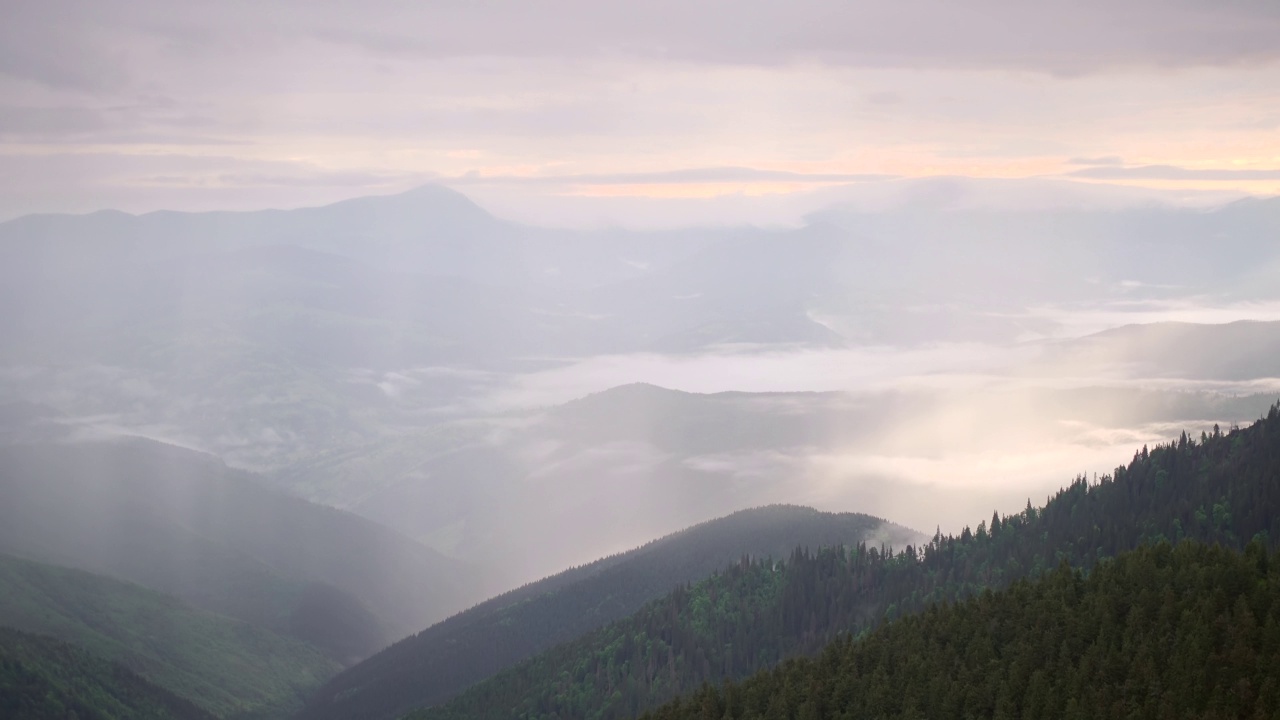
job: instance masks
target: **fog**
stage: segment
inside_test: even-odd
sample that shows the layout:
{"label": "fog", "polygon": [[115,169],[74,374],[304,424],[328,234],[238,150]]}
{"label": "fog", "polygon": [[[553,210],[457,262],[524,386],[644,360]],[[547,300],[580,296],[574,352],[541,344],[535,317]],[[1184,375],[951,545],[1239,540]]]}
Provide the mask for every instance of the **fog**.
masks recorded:
{"label": "fog", "polygon": [[360,516],[467,569],[473,599],[740,509],[776,502],[869,513],[921,530],[953,531],[1042,500],[1076,476],[1108,473],[1144,445],[1254,419],[1280,396],[1280,171],[1275,138],[1280,125],[1280,16],[1273,2],[901,2],[590,3],[564,0],[540,4],[291,2],[206,4],[61,0],[0,7],[0,446],[101,448],[140,439],[205,454],[273,491]]}
{"label": "fog", "polygon": [[951,532],[1043,500],[1078,475],[1107,474],[1145,445],[1255,419],[1280,397],[1280,249],[1274,241],[1280,206],[1267,198],[1218,201],[1040,181],[990,183],[951,178],[852,187],[778,225],[731,224],[652,230],[531,225],[495,215],[456,191],[435,186],[294,211],[29,216],[0,225],[4,302],[0,311],[0,437],[7,443],[94,443],[135,436],[212,454],[274,489],[365,516],[473,569],[474,598],[580,564],[738,509],[779,502],[868,513],[920,530]]}

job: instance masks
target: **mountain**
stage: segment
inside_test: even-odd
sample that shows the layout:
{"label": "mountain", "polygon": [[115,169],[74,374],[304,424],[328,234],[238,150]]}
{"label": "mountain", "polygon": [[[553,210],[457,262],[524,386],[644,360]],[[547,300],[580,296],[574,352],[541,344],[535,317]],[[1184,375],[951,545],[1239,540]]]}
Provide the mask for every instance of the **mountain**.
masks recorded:
{"label": "mountain", "polygon": [[[274,470],[323,452],[385,441],[459,415],[511,377],[582,358],[639,353],[685,356],[743,347],[814,350],[850,346],[917,346],[943,342],[1013,343],[1028,335],[1056,335],[1062,329],[1045,307],[1093,311],[1100,307],[1274,299],[1280,257],[1271,241],[1280,202],[1243,203],[1210,211],[1164,208],[1118,211],[909,210],[853,213],[833,210],[794,230],[715,228],[662,233],[553,230],[502,222],[451,190],[428,186],[399,195],[358,198],[324,207],[236,213],[98,213],[82,216],[31,216],[0,224],[0,376],[20,378],[0,401],[42,404],[97,428],[114,427],[206,448],[238,466]],[[227,397],[256,398],[253,404],[226,402]]]}
{"label": "mountain", "polygon": [[110,210],[83,215],[33,215],[0,224],[0,247],[25,253],[27,258],[45,266],[67,262],[73,253],[81,262],[143,257],[285,245],[325,252],[333,250],[377,264],[402,265],[414,258],[440,269],[439,274],[449,274],[468,263],[467,246],[503,233],[507,226],[456,192],[436,186],[426,186],[397,195],[356,198],[321,207],[282,211],[186,213],[163,211],[137,216]]}
{"label": "mountain", "polygon": [[46,637],[0,628],[0,715],[10,720],[61,720],[70,717],[86,720],[210,720],[215,717],[183,699],[145,680],[121,665],[97,658],[71,645]]}
{"label": "mountain", "polygon": [[[493,218],[456,192],[428,187],[395,196],[361,198],[320,208],[242,213],[32,216],[0,225],[0,377],[22,376],[0,399],[49,406],[69,419],[208,448],[241,467],[277,468],[329,448],[362,444],[436,421],[421,405],[451,406],[486,373],[528,368],[530,359],[642,348],[625,328],[602,322],[583,288],[648,273],[723,233],[672,233],[639,237],[629,233],[580,233],[515,226]],[[414,389],[410,402],[399,402],[388,373]],[[424,368],[445,371],[423,378],[414,374]],[[233,398],[258,398],[255,403],[228,403]]]}
{"label": "mountain", "polygon": [[670,352],[704,351],[718,343],[795,344],[915,345],[942,342],[1014,342],[1026,333],[1059,330],[1051,319],[1036,319],[1034,311],[1048,307],[1089,309],[1117,305],[1157,306],[1176,300],[1195,306],[1211,296],[1220,302],[1274,299],[1280,255],[1271,239],[1280,223],[1280,198],[1239,202],[1210,210],[1156,206],[1115,210],[1057,208],[1028,210],[963,207],[913,207],[873,210],[833,207],[810,216],[805,226],[791,230],[744,234],[707,244],[669,267],[598,289],[598,302],[611,317],[625,317],[634,333],[651,339],[655,348]]}
{"label": "mountain", "polygon": [[1271,377],[1277,372],[1274,359],[1280,352],[1280,321],[1238,321],[1224,324],[1207,324],[1168,322],[1123,326],[1068,342],[1060,343],[1049,362],[1059,366],[1100,370],[1123,365],[1144,377],[1159,379],[1214,381],[1248,381]]}
{"label": "mountain", "polygon": [[1025,578],[1041,576],[1063,562],[1089,570],[1110,558],[1146,544],[1186,540],[1239,548],[1255,539],[1267,545],[1280,535],[1280,405],[1273,405],[1268,415],[1248,428],[1190,438],[1184,434],[1172,444],[1139,450],[1132,462],[1092,484],[1081,476],[1043,506],[1000,518],[998,513],[957,537],[937,535],[927,543],[886,552],[865,544],[814,553],[799,550],[784,564],[743,562],[689,588],[681,588],[626,618],[530,659],[475,686],[443,706],[414,713],[416,720],[565,717],[627,718],[710,683],[745,677],[791,657],[814,654],[842,634],[855,634],[940,603],[954,603]]}
{"label": "mountain", "polygon": [[296,706],[303,696],[340,668],[336,663],[306,644],[233,619],[192,608],[177,599],[128,583],[72,569],[52,566],[0,555],[0,626],[55,637],[100,658],[118,663],[129,671],[215,715],[223,717],[256,715],[277,716]]}
{"label": "mountain", "polygon": [[[1276,251],[1265,239],[1280,222],[1280,199],[1246,199],[1210,209],[1153,205],[1112,209],[1008,207],[907,207],[897,211],[834,206],[809,217],[811,226],[842,228],[864,240],[863,253],[880,261],[867,269],[891,267],[893,272],[866,273],[875,288],[914,286],[933,296],[992,301],[1038,297],[1043,300],[1079,299],[1105,287],[1135,291],[1207,289],[1211,287],[1230,292],[1223,282],[1229,278],[1252,284],[1261,269],[1275,270]],[[998,258],[1004,262],[986,262],[984,258]],[[1055,287],[1036,286],[1049,280]]]}
{"label": "mountain", "polygon": [[[639,383],[608,390],[563,405],[524,414],[451,422],[360,448],[326,453],[276,474],[276,481],[296,494],[349,509],[497,574],[491,585],[506,588],[591,559],[598,548],[623,548],[749,506],[784,502],[797,496],[794,468],[768,465],[798,446],[824,447],[875,421],[840,394],[692,394]],[[534,534],[541,538],[535,545],[520,539]],[[541,532],[548,524],[557,528],[555,533]]]}
{"label": "mountain", "polygon": [[147,440],[115,442],[0,447],[0,551],[122,578],[182,598],[195,605],[306,640],[344,662],[357,659],[464,606],[468,596],[465,568],[402,536],[352,514],[317,505],[265,488],[251,474],[230,469],[211,456]]}
{"label": "mountain", "polygon": [[612,229],[587,232],[525,226],[496,218],[459,192],[437,185],[426,185],[397,194],[359,197],[322,206],[282,210],[195,213],[163,211],[134,215],[112,210],[82,215],[31,215],[0,223],[0,255],[46,272],[62,266],[85,268],[95,263],[178,257],[187,254],[214,254],[256,248],[287,246],[352,260],[379,270],[408,271],[419,276],[456,276],[489,285],[543,283],[573,287],[591,287],[643,275],[646,271],[669,266],[711,242],[751,231],[745,228],[705,228],[643,233]]}
{"label": "mountain", "polygon": [[[972,389],[895,389],[872,392],[690,393],[640,383],[620,386],[540,410],[449,422],[361,447],[331,450],[273,475],[273,481],[294,493],[361,514],[490,572],[488,586],[499,591],[592,559],[601,549],[623,548],[741,508],[778,503],[810,504],[829,509],[851,508],[925,527],[953,525],[996,508],[1015,509],[1025,496],[1044,497],[1060,486],[1060,463],[1106,468],[1135,442],[1162,436],[1170,424],[1199,428],[1254,419],[1276,400],[1273,394],[1188,393],[1180,385],[1170,389],[1111,387],[1027,388],[984,384]],[[1021,498],[984,479],[963,482],[971,468],[1014,455],[1028,459],[1019,477],[1026,494]],[[897,468],[928,468],[908,475]]]}
{"label": "mountain", "polygon": [[863,515],[821,513],[805,507],[775,506],[744,511],[696,526],[652,542],[634,550],[556,575],[497,597],[404,640],[336,677],[312,697],[301,717],[310,719],[351,718],[393,718],[412,708],[444,702],[467,687],[530,656],[633,613],[646,602],[743,557],[783,557],[797,546],[815,547],[867,541],[905,544],[920,538],[915,532]]}
{"label": "mountain", "polygon": [[941,605],[881,627],[865,637],[837,639],[815,658],[788,661],[772,671],[720,687],[710,686],[644,715],[644,720],[803,718],[817,720],[855,717],[906,718],[1271,717],[1280,710],[1280,558],[1257,544],[1243,554],[1190,541],[1175,547],[1160,545],[1123,553],[1087,575],[1063,566],[1035,582],[1019,581],[1010,588],[952,605]]}
{"label": "mountain", "polygon": [[[1041,399],[974,391],[967,407],[947,407],[950,389],[1021,372],[1016,361],[1043,344],[1025,338],[1063,337],[1078,319],[1226,304],[1234,313],[1276,297],[1275,203],[1263,202],[1202,211],[1162,208],[1112,212],[945,209],[833,213],[795,229],[712,228],[666,233],[552,230],[503,222],[450,190],[425,189],[289,211],[31,217],[0,224],[0,443],[140,436],[208,451],[291,493],[364,516],[486,571],[481,597],[741,508],[780,502],[865,511],[929,528],[1004,503],[989,484],[947,485],[948,467],[979,468],[997,452],[995,436],[956,429],[971,414],[1016,427]],[[752,384],[860,388],[860,397],[713,397],[696,419],[654,402],[649,427],[612,418],[607,407],[630,408],[624,392],[595,404],[594,419],[614,430],[607,438],[550,406],[639,378],[694,389]],[[1034,419],[1041,441],[1068,434],[1071,444],[1027,451],[1040,464],[1025,477],[1037,498],[1057,485],[1047,466],[1069,456],[1086,468],[1107,457],[1098,444],[1122,433],[1146,441],[1155,430],[1104,426],[1092,437],[1075,413]],[[1176,386],[1177,353],[1152,356],[1158,387]],[[1094,376],[1065,372],[1025,382],[1071,389]],[[743,411],[761,443],[727,447]],[[1190,418],[1227,424],[1254,416],[1249,412]],[[1129,383],[1123,361],[1099,384]],[[1228,392],[1242,395],[1256,378],[1236,378]],[[1001,413],[1006,398],[1026,414]],[[1267,369],[1264,346],[1253,370]],[[938,518],[933,502],[956,513]]]}

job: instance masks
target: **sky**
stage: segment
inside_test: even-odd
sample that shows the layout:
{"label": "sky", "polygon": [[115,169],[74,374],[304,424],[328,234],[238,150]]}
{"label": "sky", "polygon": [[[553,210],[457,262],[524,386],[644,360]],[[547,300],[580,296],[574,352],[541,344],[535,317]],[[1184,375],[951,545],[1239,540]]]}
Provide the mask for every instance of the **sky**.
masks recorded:
{"label": "sky", "polygon": [[[156,0],[15,0],[0,9],[0,219],[49,211],[292,208],[441,181],[512,217],[569,224],[657,214],[673,222],[786,219],[834,189],[872,187],[923,177],[1034,178],[1137,187],[1182,197],[1280,193],[1280,5],[1272,0],[995,1],[694,0],[617,3],[597,0],[381,2],[339,0],[179,3]],[[793,209],[752,216],[753,208]]]}

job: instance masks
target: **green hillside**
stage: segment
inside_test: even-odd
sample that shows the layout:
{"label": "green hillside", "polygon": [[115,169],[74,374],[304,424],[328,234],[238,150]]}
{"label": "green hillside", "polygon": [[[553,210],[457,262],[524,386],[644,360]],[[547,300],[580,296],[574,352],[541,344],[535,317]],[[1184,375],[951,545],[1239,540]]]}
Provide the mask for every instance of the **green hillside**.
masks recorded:
{"label": "green hillside", "polygon": [[135,585],[79,571],[30,562],[0,555],[0,625],[31,633],[51,636],[78,646],[96,656],[116,662],[149,681],[211,713],[224,717],[282,714],[299,704],[300,698],[340,668],[319,651],[304,644],[239,621],[189,607],[178,600]]}
{"label": "green hillside", "polygon": [[469,686],[542,651],[627,616],[679,585],[698,580],[743,556],[785,557],[793,548],[855,543],[874,537],[904,543],[918,539],[918,533],[869,516],[849,513],[825,513],[798,506],[772,506],[743,511],[686,529],[626,553],[575,568],[494,598],[406,639],[334,678],[310,699],[303,717],[313,720],[348,718],[390,718],[417,707],[443,703]]}
{"label": "green hillside", "polygon": [[907,546],[898,552],[860,546],[840,552],[796,552],[784,566],[747,562],[651,604],[633,616],[543,654],[470,689],[444,706],[420,711],[415,718],[624,718],[710,683],[750,675],[790,657],[815,653],[843,633],[858,632],[939,602],[953,602],[1022,578],[1040,576],[1063,561],[1082,569],[1146,543],[1187,539],[1238,547],[1255,537],[1264,542],[1280,533],[1280,409],[1273,408],[1267,417],[1246,429],[1208,435],[1138,452],[1131,463],[1093,484],[1080,477],[1042,507],[986,521],[956,537],[937,536],[924,546]]}
{"label": "green hillside", "polygon": [[213,716],[189,702],[143,679],[120,664],[101,659],[73,646],[51,638],[23,633],[7,628],[0,628],[0,716],[8,720],[64,720],[72,717],[83,720],[213,720]]}
{"label": "green hillside", "polygon": [[0,553],[120,578],[181,599],[195,606],[302,639],[348,665],[462,607],[466,573],[458,564],[405,537],[356,515],[283,495],[261,485],[253,475],[230,468],[212,456],[151,441],[133,440],[125,442],[23,445],[0,448]]}
{"label": "green hillside", "polygon": [[1244,553],[1188,541],[1174,548],[1163,542],[1106,560],[1087,576],[1065,564],[1037,581],[1019,581],[1011,587],[894,621],[861,639],[841,638],[813,659],[796,659],[737,684],[706,688],[644,716],[646,720],[755,719],[840,720],[852,718],[921,719],[979,718],[1037,720],[1041,718],[1273,718],[1280,712],[1280,558],[1255,542]]}

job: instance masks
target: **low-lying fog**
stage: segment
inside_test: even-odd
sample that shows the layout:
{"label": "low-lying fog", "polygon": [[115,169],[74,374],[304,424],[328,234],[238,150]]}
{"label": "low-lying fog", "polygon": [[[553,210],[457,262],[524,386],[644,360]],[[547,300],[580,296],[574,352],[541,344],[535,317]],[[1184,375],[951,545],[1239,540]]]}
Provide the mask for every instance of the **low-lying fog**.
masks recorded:
{"label": "low-lying fog", "polygon": [[494,589],[528,580],[741,508],[779,501],[870,513],[925,531],[951,531],[1037,503],[1079,474],[1106,474],[1145,445],[1255,419],[1280,397],[1280,288],[1277,201],[1250,200],[1210,210],[1155,205],[1066,210],[831,208],[794,230],[714,229],[654,233],[546,230],[506,223],[446,190],[427,188],[402,195],[277,214],[42,217],[1,224],[0,442],[96,440],[134,434],[206,451],[303,497],[355,511],[485,569]]}
{"label": "low-lying fog", "polygon": [[[457,404],[471,408],[473,415],[375,446],[377,451],[333,457],[280,475],[297,491],[359,510],[449,552],[469,551],[526,563],[528,576],[552,570],[556,561],[526,557],[527,549],[502,537],[535,533],[552,517],[558,529],[547,541],[560,564],[590,560],[596,537],[614,536],[610,551],[740,506],[784,501],[875,514],[919,529],[952,531],[1044,499],[1078,474],[1107,474],[1143,446],[1256,419],[1280,396],[1274,350],[1280,347],[1280,324],[1242,323],[1228,326],[1170,325],[1123,329],[1102,336],[1001,346],[972,344],[904,348],[782,349],[734,348],[686,356],[648,354],[593,357],[536,372],[491,377]],[[395,380],[396,402],[412,403],[416,386],[412,370]],[[452,510],[438,510],[441,488],[456,486],[462,496],[448,498]],[[1258,347],[1223,343],[1223,333],[1257,339]]]}

